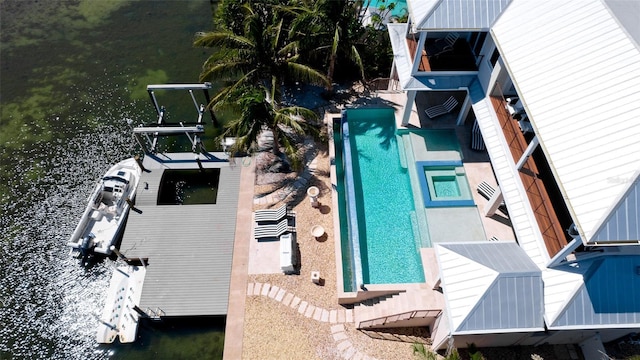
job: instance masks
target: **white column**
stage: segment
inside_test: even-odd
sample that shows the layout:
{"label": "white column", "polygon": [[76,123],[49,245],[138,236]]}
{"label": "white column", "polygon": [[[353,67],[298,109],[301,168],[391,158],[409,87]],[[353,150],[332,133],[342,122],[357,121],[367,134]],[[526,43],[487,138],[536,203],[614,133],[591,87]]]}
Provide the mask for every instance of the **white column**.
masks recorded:
{"label": "white column", "polygon": [[407,126],[409,123],[410,118],[415,102],[415,100],[417,92],[416,90],[410,90],[406,92],[407,100],[403,113],[402,118],[402,126]]}
{"label": "white column", "polygon": [[519,160],[516,165],[516,169],[519,170],[522,168],[528,159],[535,150],[539,144],[539,140],[537,138],[537,134],[532,140],[523,154]]}
{"label": "white column", "polygon": [[501,188],[498,186],[491,198],[489,200],[486,208],[485,209],[485,215],[486,217],[490,217],[494,215],[503,201],[503,193],[501,192]]}
{"label": "white column", "polygon": [[456,121],[457,126],[462,126],[470,110],[471,106],[470,97],[467,95],[464,100],[463,104],[462,104],[460,112],[458,113],[458,117]]}

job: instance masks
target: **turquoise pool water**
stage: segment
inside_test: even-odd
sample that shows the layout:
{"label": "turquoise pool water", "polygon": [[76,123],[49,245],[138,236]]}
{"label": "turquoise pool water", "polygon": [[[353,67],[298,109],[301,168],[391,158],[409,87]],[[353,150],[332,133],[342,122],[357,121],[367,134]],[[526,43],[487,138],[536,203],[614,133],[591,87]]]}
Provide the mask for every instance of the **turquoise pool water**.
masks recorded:
{"label": "turquoise pool water", "polygon": [[387,5],[393,3],[395,4],[394,8],[391,12],[391,15],[399,17],[403,16],[407,14],[407,5],[406,0],[371,0],[369,6],[372,7],[378,8],[382,5]]}
{"label": "turquoise pool water", "polygon": [[[355,190],[355,199],[357,211],[360,252],[363,280],[365,284],[384,284],[424,282],[424,275],[420,256],[415,244],[410,214],[414,211],[414,201],[409,176],[406,169],[401,166],[397,141],[393,109],[360,109],[346,111],[350,132]],[[346,287],[351,283],[352,269],[351,254],[349,249],[347,224],[345,220],[341,227],[345,291],[351,291]],[[338,179],[343,179],[341,136],[336,130],[336,159]],[[338,188],[341,220],[346,217],[344,191],[344,186],[339,180]]]}
{"label": "turquoise pool water", "polygon": [[433,183],[435,191],[437,197],[456,197],[460,196],[460,190],[457,182],[455,176],[442,176],[433,178]]}

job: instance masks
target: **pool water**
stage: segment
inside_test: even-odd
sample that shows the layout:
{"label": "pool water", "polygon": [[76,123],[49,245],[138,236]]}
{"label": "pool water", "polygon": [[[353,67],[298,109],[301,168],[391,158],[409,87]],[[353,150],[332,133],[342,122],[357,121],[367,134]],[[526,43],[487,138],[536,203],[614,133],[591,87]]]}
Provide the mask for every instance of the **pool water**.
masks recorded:
{"label": "pool water", "polygon": [[443,176],[439,177],[433,177],[433,183],[436,195],[436,197],[456,197],[461,196],[460,189],[454,176]]}
{"label": "pool water", "polygon": [[[365,284],[383,284],[424,282],[424,274],[420,256],[415,244],[410,214],[414,211],[414,201],[409,176],[406,169],[401,166],[396,134],[395,122],[393,109],[359,109],[346,111],[350,132],[354,181],[356,182],[355,194],[363,278]],[[348,253],[343,252],[343,261],[345,277],[350,275]],[[339,137],[336,141],[336,159],[342,158],[341,143]],[[349,238],[343,234],[343,251]],[[340,184],[338,191],[344,193],[344,185]],[[341,203],[344,203],[344,196],[339,196]],[[345,279],[345,286],[352,281]],[[338,168],[338,175],[344,170]],[[341,219],[347,214],[341,212]]]}
{"label": "pool water", "polygon": [[391,15],[399,17],[407,15],[407,4],[406,0],[371,0],[369,6],[371,7],[378,8],[382,5],[388,5],[393,3],[395,8],[391,11]]}

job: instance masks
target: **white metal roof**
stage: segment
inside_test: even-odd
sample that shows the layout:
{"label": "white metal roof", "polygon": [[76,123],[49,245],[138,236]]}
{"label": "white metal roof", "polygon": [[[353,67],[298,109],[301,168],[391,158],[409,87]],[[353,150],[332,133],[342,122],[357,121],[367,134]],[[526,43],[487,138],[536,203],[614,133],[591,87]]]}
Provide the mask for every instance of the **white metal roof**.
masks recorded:
{"label": "white metal roof", "polygon": [[407,0],[408,9],[412,24],[412,28],[415,33],[416,29],[416,26],[424,21],[432,11],[436,5],[442,1],[440,0]]}
{"label": "white metal roof", "polygon": [[512,0],[442,0],[438,5],[434,7],[430,14],[420,22],[416,24],[416,28],[423,30],[439,29],[458,30],[466,30],[470,31],[487,30],[507,7]]}
{"label": "white metal roof", "polygon": [[626,255],[607,254],[596,256],[552,269],[543,270],[545,301],[545,320],[549,329],[579,329],[588,326],[592,328],[640,328],[640,277],[636,272],[640,264],[640,257],[635,253],[630,253]]}
{"label": "white metal roof", "polygon": [[393,56],[393,60],[398,76],[401,88],[406,90],[405,86],[413,79],[411,75],[412,65],[412,60],[408,48],[406,40],[407,26],[409,26],[405,23],[391,24],[390,22],[387,26],[392,47]]}
{"label": "white metal roof", "polygon": [[[514,0],[492,29],[501,54],[524,105],[584,242],[589,242],[606,221],[610,220],[609,213],[616,209],[622,197],[634,183],[636,171],[640,168],[640,67],[640,51],[600,0],[576,0],[546,1]],[[624,213],[614,219],[628,219],[631,213]],[[633,220],[637,221],[639,213],[635,212]]]}
{"label": "white metal roof", "polygon": [[543,330],[542,281],[540,270],[517,244],[512,242],[475,242],[473,243],[459,243],[439,244],[435,246],[442,279],[442,285],[447,303],[447,309],[453,333],[483,333],[497,330],[504,331]]}

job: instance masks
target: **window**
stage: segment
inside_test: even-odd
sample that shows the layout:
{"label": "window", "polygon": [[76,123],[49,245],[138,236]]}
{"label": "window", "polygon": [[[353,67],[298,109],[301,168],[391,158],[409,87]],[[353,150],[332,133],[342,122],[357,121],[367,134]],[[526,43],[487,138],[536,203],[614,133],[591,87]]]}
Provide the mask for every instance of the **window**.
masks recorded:
{"label": "window", "polygon": [[497,48],[496,48],[492,54],[490,60],[491,66],[494,67],[498,60],[500,56],[500,54]]}

